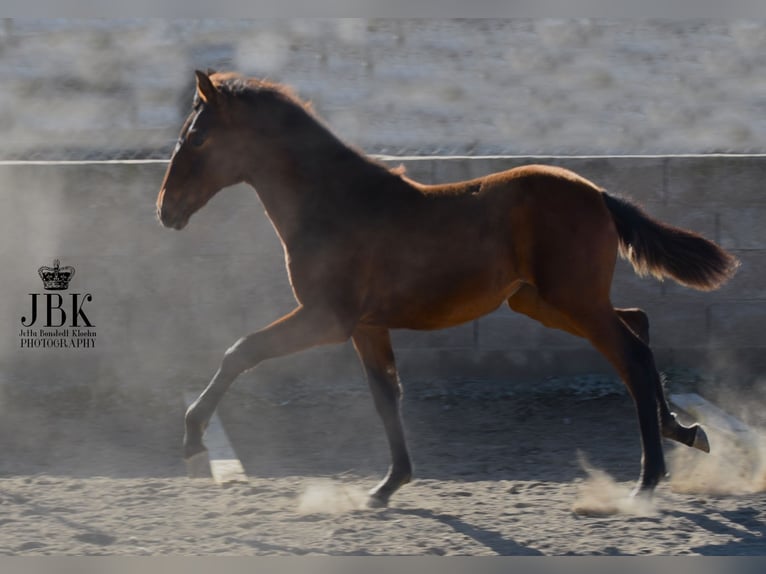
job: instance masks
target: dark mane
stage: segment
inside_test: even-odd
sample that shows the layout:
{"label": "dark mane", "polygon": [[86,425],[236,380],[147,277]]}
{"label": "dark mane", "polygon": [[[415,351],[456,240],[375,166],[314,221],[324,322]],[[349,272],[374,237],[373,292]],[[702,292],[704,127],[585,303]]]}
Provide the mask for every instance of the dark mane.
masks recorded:
{"label": "dark mane", "polygon": [[250,78],[225,75],[218,87],[222,92],[252,105],[262,104],[266,102],[291,108],[291,120],[298,124],[295,128],[311,131],[317,135],[328,148],[335,148],[334,153],[356,158],[380,174],[400,178],[405,172],[404,166],[391,168],[383,163],[370,157],[363,152],[339,139],[317,114],[311,102],[301,99],[297,94],[294,89],[287,85],[256,78]]}
{"label": "dark mane", "polygon": [[232,77],[228,77],[219,84],[219,88],[223,92],[246,101],[255,103],[265,97],[269,97],[293,104],[302,109],[317,120],[313,107],[310,102],[302,100],[292,88],[287,85],[256,78]]}

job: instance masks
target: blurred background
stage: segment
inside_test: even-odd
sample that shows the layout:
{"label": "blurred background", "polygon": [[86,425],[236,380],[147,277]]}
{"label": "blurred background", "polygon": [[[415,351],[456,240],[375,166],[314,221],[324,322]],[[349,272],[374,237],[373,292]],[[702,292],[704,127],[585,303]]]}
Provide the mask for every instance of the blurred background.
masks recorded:
{"label": "blurred background", "polygon": [[[700,232],[737,254],[744,266],[729,285],[714,293],[699,293],[636,275],[626,263],[619,261],[612,292],[614,305],[645,308],[652,322],[652,343],[658,365],[676,390],[681,384],[711,381],[716,394],[746,386],[748,403],[762,412],[766,359],[766,198],[762,186],[766,135],[766,21],[537,19],[525,20],[164,20],[158,19],[102,20],[7,19],[0,21],[0,299],[0,447],[29,472],[45,463],[70,472],[93,473],[96,458],[131,474],[134,460],[147,460],[146,447],[161,439],[152,468],[177,463],[183,391],[199,392],[213,375],[227,346],[295,308],[280,243],[252,189],[242,184],[219,194],[180,233],[162,228],[155,218],[155,202],[170,153],[192,101],[194,68],[232,69],[289,84],[312,105],[338,135],[368,153],[385,154],[418,181],[441,182],[471,178],[535,161],[567,166],[613,192],[633,198],[662,220]],[[503,381],[494,391],[541,388],[543,380],[576,390],[622,389],[611,368],[588,343],[504,309],[447,331],[393,333],[399,368],[409,397],[465,395],[481,381]],[[319,387],[333,414],[340,396],[346,397],[343,428],[333,426],[335,436],[359,437],[359,419],[378,423],[350,343],[269,362],[242,376],[222,405],[228,422],[248,405],[315,404]],[[57,259],[77,269],[69,292],[93,295],[86,311],[98,334],[91,349],[21,348],[21,317],[29,312],[30,294],[44,292],[37,271]],[[103,456],[71,446],[102,436]],[[135,456],[109,456],[117,442]],[[726,151],[737,155],[681,156]]]}
{"label": "blurred background", "polygon": [[167,158],[190,103],[194,68],[232,69],[291,84],[341,136],[368,152],[397,155],[462,154],[635,154],[763,151],[766,131],[766,23],[759,21],[664,20],[382,20],[376,19],[288,20],[102,20],[4,19],[0,28],[0,159],[76,159]]}

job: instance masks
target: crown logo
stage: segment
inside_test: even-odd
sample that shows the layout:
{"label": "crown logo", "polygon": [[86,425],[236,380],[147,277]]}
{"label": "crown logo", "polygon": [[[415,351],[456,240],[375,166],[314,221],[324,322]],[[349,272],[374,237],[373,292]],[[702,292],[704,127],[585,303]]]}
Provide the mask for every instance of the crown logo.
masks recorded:
{"label": "crown logo", "polygon": [[39,268],[38,273],[42,280],[44,285],[44,289],[49,290],[68,290],[69,282],[75,274],[75,269],[70,266],[60,267],[60,261],[56,259],[53,267],[43,266]]}

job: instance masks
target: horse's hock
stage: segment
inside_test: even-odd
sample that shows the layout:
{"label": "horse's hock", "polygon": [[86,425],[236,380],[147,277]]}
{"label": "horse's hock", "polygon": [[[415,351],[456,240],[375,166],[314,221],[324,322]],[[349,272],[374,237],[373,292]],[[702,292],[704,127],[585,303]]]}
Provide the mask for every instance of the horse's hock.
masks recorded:
{"label": "horse's hock", "polygon": [[[38,380],[85,378],[91,372],[116,374],[121,380],[152,385],[168,375],[205,380],[214,369],[223,351],[239,337],[271,321],[293,308],[281,247],[252,190],[241,185],[218,194],[183,234],[167,234],[155,219],[153,198],[165,169],[165,163],[126,164],[37,165],[9,164],[0,166],[2,221],[7,237],[1,252],[6,273],[2,311],[6,328],[2,342],[8,367]],[[411,178],[425,182],[458,181],[528,163],[551,163],[571,169],[615,194],[632,198],[660,220],[699,232],[729,250],[742,261],[742,270],[721,290],[700,294],[672,283],[638,278],[626,262],[619,262],[611,296],[616,306],[644,308],[651,322],[652,346],[660,369],[676,366],[724,371],[733,383],[735,374],[759,373],[766,362],[765,303],[766,199],[760,187],[766,156],[712,156],[687,157],[632,157],[396,158],[391,164],[404,164]],[[610,367],[587,343],[565,333],[551,330],[504,307],[487,316],[456,328],[430,332],[394,332],[394,344],[403,380],[413,376],[442,377],[486,376],[507,379],[612,371]],[[57,259],[78,269],[69,291],[92,294],[88,315],[97,329],[96,346],[91,349],[20,349],[20,317],[25,313],[30,293],[42,292],[36,269]],[[331,373],[361,377],[357,361],[348,345],[310,350],[291,359],[266,363],[261,369],[291,377],[315,374],[319,363]]]}

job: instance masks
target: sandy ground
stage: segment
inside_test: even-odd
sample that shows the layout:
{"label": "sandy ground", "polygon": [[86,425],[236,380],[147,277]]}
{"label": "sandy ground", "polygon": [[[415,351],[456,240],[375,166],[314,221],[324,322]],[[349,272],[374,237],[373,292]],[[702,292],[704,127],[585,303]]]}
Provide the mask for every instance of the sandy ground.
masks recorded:
{"label": "sandy ground", "polygon": [[308,382],[287,387],[235,387],[220,408],[220,416],[248,474],[249,482],[221,487],[206,479],[188,479],[179,456],[181,400],[169,389],[141,398],[112,395],[77,399],[76,393],[36,399],[4,396],[0,441],[0,554],[166,555],[171,554],[287,555],[756,555],[766,553],[766,500],[757,445],[741,445],[711,431],[714,452],[707,456],[667,445],[674,479],[661,485],[652,501],[639,504],[626,497],[638,473],[640,455],[637,428],[630,399],[613,380],[575,378],[526,387],[474,381],[451,385],[415,380],[409,387],[404,409],[417,478],[394,496],[388,509],[364,509],[364,493],[383,475],[388,452],[366,391],[357,381],[317,398]]}

